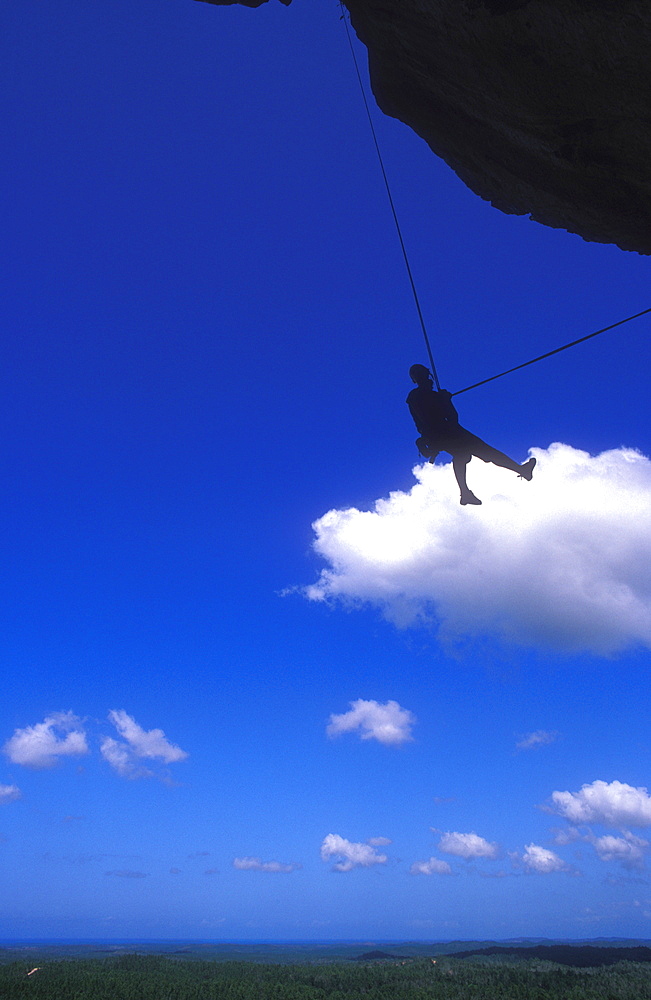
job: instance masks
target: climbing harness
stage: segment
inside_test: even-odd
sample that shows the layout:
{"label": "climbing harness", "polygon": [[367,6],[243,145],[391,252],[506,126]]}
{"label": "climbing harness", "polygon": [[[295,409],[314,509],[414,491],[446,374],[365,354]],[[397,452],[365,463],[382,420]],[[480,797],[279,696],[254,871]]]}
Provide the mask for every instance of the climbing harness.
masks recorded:
{"label": "climbing harness", "polygon": [[[352,40],[343,0],[340,0],[341,18],[344,22],[347,38],[380,166],[409,279],[431,367],[431,371],[437,390],[441,388],[419,299],[402,232],[389,183],[366,93]],[[452,393],[451,396],[459,395],[552,356],[651,312],[650,307],[607,326],[511,368]]]}

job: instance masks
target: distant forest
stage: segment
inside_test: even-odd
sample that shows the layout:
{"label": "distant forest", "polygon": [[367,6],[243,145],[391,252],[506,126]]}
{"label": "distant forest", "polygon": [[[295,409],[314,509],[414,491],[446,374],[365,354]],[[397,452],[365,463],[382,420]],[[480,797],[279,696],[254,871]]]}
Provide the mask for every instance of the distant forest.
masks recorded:
{"label": "distant forest", "polygon": [[615,964],[624,960],[640,963],[651,962],[651,948],[645,946],[623,947],[607,947],[558,945],[510,948],[502,946],[496,946],[456,952],[456,958],[463,958],[481,956],[509,956],[513,959],[541,959],[565,965],[584,968]]}
{"label": "distant forest", "polygon": [[651,1000],[651,965],[624,960],[614,965],[585,968],[562,966],[541,958],[514,959],[494,955],[472,960],[455,957],[392,959],[310,965],[285,965],[230,961],[185,960],[161,955],[127,954],[109,958],[48,961],[33,969],[24,960],[0,964],[0,997],[11,1000],[134,1000],[470,1000]]}

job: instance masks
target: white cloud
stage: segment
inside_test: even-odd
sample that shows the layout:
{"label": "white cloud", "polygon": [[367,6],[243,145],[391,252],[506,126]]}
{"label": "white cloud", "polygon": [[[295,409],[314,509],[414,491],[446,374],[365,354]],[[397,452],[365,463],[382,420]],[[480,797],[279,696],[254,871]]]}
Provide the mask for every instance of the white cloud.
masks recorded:
{"label": "white cloud", "polygon": [[619,861],[625,868],[634,869],[641,869],[644,865],[645,852],[649,845],[649,841],[637,837],[628,831],[622,831],[622,836],[605,835],[605,836],[592,838],[591,841],[599,858],[604,861]]}
{"label": "white cloud", "polygon": [[320,854],[323,861],[328,861],[335,857],[341,858],[333,865],[334,871],[347,872],[357,867],[370,867],[374,865],[387,863],[388,859],[387,855],[379,854],[370,844],[352,842],[336,834],[328,834],[323,840],[320,850]]}
{"label": "white cloud", "polygon": [[43,722],[21,729],[16,729],[12,737],[5,742],[3,750],[13,763],[38,769],[53,767],[61,757],[84,755],[88,753],[88,747],[81,721],[71,711],[50,714]]}
{"label": "white cloud", "polygon": [[468,473],[472,488],[484,499],[483,507],[460,507],[451,466],[425,464],[412,470],[418,482],[409,493],[395,492],[376,502],[373,511],[331,510],[314,523],[316,552],[328,563],[317,582],[304,591],[311,600],[335,599],[378,606],[387,618],[400,626],[437,619],[447,637],[491,634],[517,644],[608,655],[635,645],[651,646],[651,461],[633,449],[619,448],[593,456],[558,442],[547,449],[530,449],[538,462],[532,483],[527,483],[501,469],[473,460]]}
{"label": "white cloud", "polygon": [[101,741],[100,752],[103,758],[123,777],[133,779],[154,776],[152,771],[138,764],[135,756],[127,745],[107,736]]}
{"label": "white cloud", "polygon": [[651,799],[645,787],[634,787],[618,781],[608,783],[601,780],[596,780],[590,784],[584,784],[579,792],[559,791],[553,792],[551,798],[552,805],[547,807],[547,811],[555,812],[572,823],[587,824],[596,823],[611,827],[641,827],[651,825]]}
{"label": "white cloud", "polygon": [[441,837],[438,847],[440,851],[467,859],[474,858],[496,858],[499,853],[499,845],[488,841],[475,833],[446,832]]}
{"label": "white cloud", "polygon": [[523,735],[516,745],[517,750],[524,750],[533,749],[544,745],[548,745],[556,741],[559,737],[559,733],[555,731],[539,730]]}
{"label": "white cloud", "polygon": [[428,861],[421,861],[413,863],[410,868],[410,874],[420,874],[429,876],[434,874],[443,875],[448,875],[452,874],[452,869],[448,863],[440,859],[431,856]]}
{"label": "white cloud", "polygon": [[351,710],[340,715],[332,714],[326,730],[328,736],[333,737],[360,729],[361,740],[375,739],[385,745],[396,746],[412,740],[411,728],[416,722],[415,716],[408,710],[403,708],[396,702],[391,700],[382,705],[374,700],[360,699],[350,702]]}
{"label": "white cloud", "polygon": [[367,840],[368,844],[375,847],[383,846],[387,846],[391,844],[392,840],[388,838],[384,837],[372,837]]}
{"label": "white cloud", "polygon": [[188,757],[187,753],[167,740],[163,731],[159,729],[144,730],[123,710],[114,710],[109,712],[109,719],[115,726],[119,733],[127,742],[134,753],[139,757],[143,758],[160,759],[166,763],[170,763],[184,760]]}
{"label": "white cloud", "polygon": [[541,874],[546,874],[554,872],[568,871],[569,867],[559,856],[552,851],[538,845],[532,843],[526,846],[521,861],[525,868],[530,872]]}
{"label": "white cloud", "polygon": [[152,776],[153,772],[139,763],[143,759],[161,761],[166,764],[185,760],[189,755],[177,746],[170,743],[161,729],[144,730],[123,710],[111,710],[108,717],[123,738],[122,742],[106,736],[102,741],[100,747],[101,756],[122,776],[131,779]]}
{"label": "white cloud", "polygon": [[236,869],[241,870],[256,871],[272,873],[290,873],[303,867],[296,863],[283,863],[275,861],[262,862],[260,858],[254,857],[243,857],[241,858],[234,858],[233,865]]}
{"label": "white cloud", "polygon": [[14,801],[20,798],[22,794],[19,788],[15,785],[8,785],[0,784],[0,804]]}
{"label": "white cloud", "polygon": [[585,839],[585,835],[581,833],[581,831],[574,827],[570,826],[571,827],[557,829],[553,830],[555,843],[560,846],[566,846],[569,844]]}

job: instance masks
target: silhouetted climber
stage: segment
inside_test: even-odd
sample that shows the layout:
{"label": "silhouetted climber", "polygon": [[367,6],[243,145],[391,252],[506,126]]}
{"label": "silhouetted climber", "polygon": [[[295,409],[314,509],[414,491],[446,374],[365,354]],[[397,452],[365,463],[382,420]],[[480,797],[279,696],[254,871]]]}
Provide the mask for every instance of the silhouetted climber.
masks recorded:
{"label": "silhouetted climber", "polygon": [[451,393],[445,390],[434,391],[430,372],[424,365],[416,364],[409,369],[409,375],[416,386],[407,396],[407,403],[420,436],[416,443],[421,454],[433,463],[439,452],[444,451],[452,455],[454,473],[460,489],[460,504],[480,505],[481,501],[469,490],[466,479],[466,467],[472,456],[515,472],[524,479],[531,481],[536,459],[531,458],[521,466],[503,453],[495,449],[460,425],[457,412],[451,401]]}

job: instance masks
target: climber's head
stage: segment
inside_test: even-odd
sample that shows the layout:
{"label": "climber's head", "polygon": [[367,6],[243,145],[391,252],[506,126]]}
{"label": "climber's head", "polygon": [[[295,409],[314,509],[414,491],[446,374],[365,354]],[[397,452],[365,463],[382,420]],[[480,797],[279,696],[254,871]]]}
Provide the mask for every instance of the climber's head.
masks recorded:
{"label": "climber's head", "polygon": [[432,379],[430,371],[423,364],[413,364],[409,370],[409,375],[413,382],[420,386],[425,385],[429,382],[431,385]]}

